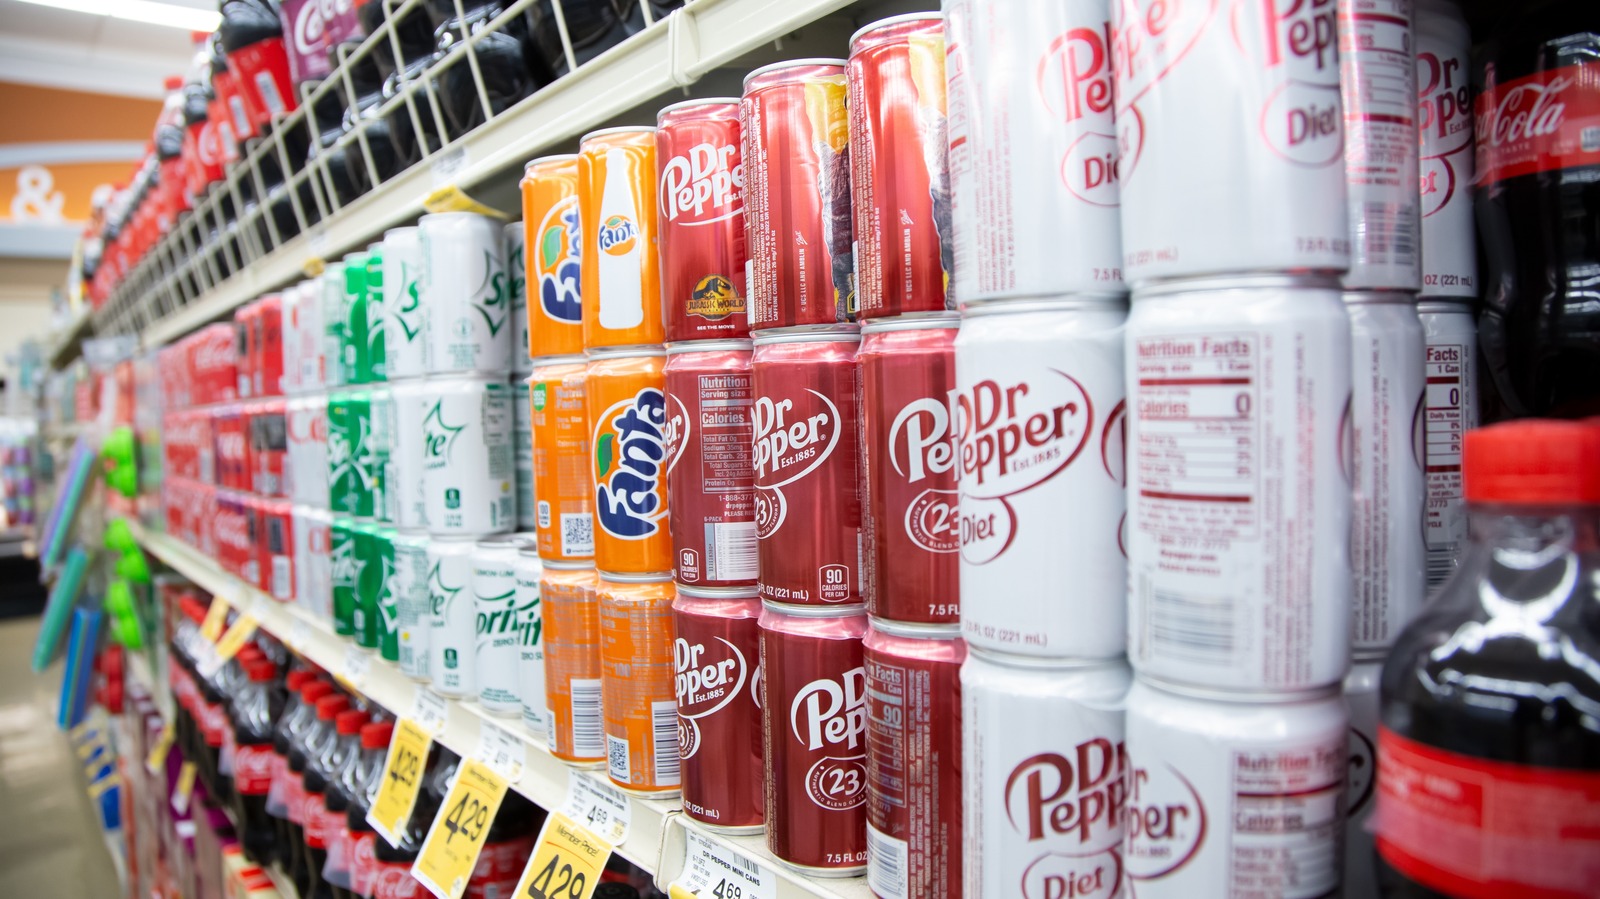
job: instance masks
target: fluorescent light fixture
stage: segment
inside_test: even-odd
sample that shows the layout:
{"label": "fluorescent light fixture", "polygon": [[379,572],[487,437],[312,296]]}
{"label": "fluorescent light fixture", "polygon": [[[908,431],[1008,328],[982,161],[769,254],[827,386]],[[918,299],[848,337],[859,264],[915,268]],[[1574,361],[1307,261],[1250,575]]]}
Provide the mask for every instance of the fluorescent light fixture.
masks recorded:
{"label": "fluorescent light fixture", "polygon": [[220,26],[220,14],[214,10],[199,9],[150,0],[20,0],[24,2],[65,10],[177,28],[190,31],[213,32]]}

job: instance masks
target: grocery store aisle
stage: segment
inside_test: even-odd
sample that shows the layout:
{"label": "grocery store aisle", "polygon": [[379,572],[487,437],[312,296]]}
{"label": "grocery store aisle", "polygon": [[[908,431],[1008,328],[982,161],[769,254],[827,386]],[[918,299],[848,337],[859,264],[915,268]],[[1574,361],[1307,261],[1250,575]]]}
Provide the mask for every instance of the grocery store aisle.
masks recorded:
{"label": "grocery store aisle", "polygon": [[0,879],[6,895],[20,897],[56,897],[60,899],[113,899],[121,895],[117,878],[67,736],[55,726],[54,717],[61,674],[60,662],[41,675],[34,675],[28,666],[39,624],[37,617],[0,622]]}

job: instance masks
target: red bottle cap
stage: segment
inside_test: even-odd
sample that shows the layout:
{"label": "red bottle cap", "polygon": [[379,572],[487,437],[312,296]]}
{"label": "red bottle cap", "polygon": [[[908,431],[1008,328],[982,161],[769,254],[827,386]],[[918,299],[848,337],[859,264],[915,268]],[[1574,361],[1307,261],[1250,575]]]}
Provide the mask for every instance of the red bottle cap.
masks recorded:
{"label": "red bottle cap", "polygon": [[1463,450],[1464,494],[1468,502],[1540,505],[1600,504],[1600,428],[1588,423],[1547,420],[1528,420],[1503,423],[1467,432]]}
{"label": "red bottle cap", "polygon": [[313,680],[306,683],[301,689],[300,693],[302,702],[313,703],[326,696],[333,691],[333,685],[325,681]]}
{"label": "red bottle cap", "polygon": [[166,91],[171,92],[181,89],[183,84],[183,80],[181,76],[167,76],[164,80],[164,86]]}
{"label": "red bottle cap", "polygon": [[347,710],[350,703],[348,696],[336,694],[322,697],[316,701],[318,719],[330,721],[335,719],[337,715]]}
{"label": "red bottle cap", "polygon": [[276,678],[277,666],[269,660],[261,659],[247,666],[248,677],[251,682],[269,682]]}
{"label": "red bottle cap", "polygon": [[287,688],[292,692],[299,693],[312,676],[311,672],[303,669],[292,671],[287,675],[286,684]]}
{"label": "red bottle cap", "polygon": [[364,725],[371,720],[366,712],[358,709],[340,712],[336,719],[336,729],[338,734],[342,736],[354,735],[359,733]]}
{"label": "red bottle cap", "polygon": [[365,725],[361,730],[361,745],[363,749],[375,749],[387,747],[391,741],[394,727],[393,722],[375,722]]}

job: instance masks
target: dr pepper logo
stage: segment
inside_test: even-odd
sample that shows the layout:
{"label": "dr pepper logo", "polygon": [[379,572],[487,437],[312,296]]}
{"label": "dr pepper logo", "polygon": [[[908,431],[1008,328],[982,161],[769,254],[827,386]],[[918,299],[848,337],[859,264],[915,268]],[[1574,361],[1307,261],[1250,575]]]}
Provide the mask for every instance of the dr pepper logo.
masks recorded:
{"label": "dr pepper logo", "polygon": [[693,643],[681,637],[674,641],[675,689],[679,715],[680,758],[689,759],[696,753],[701,742],[698,720],[714,715],[739,696],[749,676],[749,663],[734,643],[719,637],[708,643]]}
{"label": "dr pepper logo", "polygon": [[759,538],[769,537],[777,531],[786,517],[786,501],[780,488],[803,478],[824,463],[834,452],[842,430],[839,411],[835,403],[822,393],[808,388],[794,399],[757,397],[753,405],[754,425],[753,467],[756,490],[756,521]]}
{"label": "dr pepper logo", "polygon": [[1068,190],[1086,203],[1110,208],[1119,205],[1117,140],[1112,127],[1112,103],[1111,27],[1108,21],[1101,30],[1074,27],[1054,39],[1036,66],[1035,79],[1040,98],[1050,115],[1074,125],[1074,140],[1060,162],[1060,175]]}
{"label": "dr pepper logo", "polygon": [[664,481],[667,456],[667,425],[664,393],[659,389],[647,387],[640,390],[631,398],[612,404],[594,424],[593,436],[597,519],[606,532],[620,539],[631,540],[644,539],[658,532],[667,511],[664,495]]}
{"label": "dr pepper logo", "polygon": [[[862,805],[866,796],[865,741],[867,707],[865,667],[859,666],[842,673],[842,679],[820,678],[809,683],[796,694],[789,711],[791,733],[806,751],[826,753],[808,769],[806,779],[807,794],[820,808],[842,810]],[[848,754],[844,756],[827,755],[835,752]]]}
{"label": "dr pepper logo", "polygon": [[888,457],[893,471],[911,487],[927,485],[908,506],[903,524],[907,534],[915,543],[931,552],[947,553],[956,551],[960,545],[957,491],[945,487],[954,481],[956,453],[951,406],[929,396],[910,401],[897,413],[890,427]]}
{"label": "dr pepper logo", "polygon": [[1152,768],[1130,767],[1127,779],[1127,800],[1125,857],[1128,875],[1132,881],[1159,879],[1179,870],[1193,858],[1203,845],[1207,834],[1208,823],[1204,803],[1198,791],[1183,774],[1170,764]]}
{"label": "dr pepper logo", "polygon": [[738,215],[742,212],[741,196],[744,186],[744,172],[737,145],[718,146],[708,142],[691,146],[686,154],[674,156],[663,165],[660,180],[660,208],[668,221],[691,226],[706,225]]}
{"label": "dr pepper logo", "polygon": [[1126,757],[1122,744],[1094,737],[1066,753],[1042,752],[1021,761],[1007,778],[1004,797],[1007,819],[1016,834],[1028,844],[1042,843],[1050,849],[1037,856],[1021,873],[1022,895],[1028,899],[1060,899],[1064,897],[1110,897],[1119,893],[1123,874],[1121,847],[1127,796],[1124,772]]}

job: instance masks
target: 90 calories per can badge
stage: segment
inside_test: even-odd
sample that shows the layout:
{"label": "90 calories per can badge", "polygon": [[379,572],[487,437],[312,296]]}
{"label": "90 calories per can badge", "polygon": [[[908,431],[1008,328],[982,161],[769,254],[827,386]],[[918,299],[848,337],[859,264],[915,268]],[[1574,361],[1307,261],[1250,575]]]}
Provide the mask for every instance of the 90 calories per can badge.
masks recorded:
{"label": "90 calories per can badge", "polygon": [[746,277],[748,257],[743,202],[745,181],[737,98],[699,98],[668,105],[658,112],[656,138],[659,191],[659,246],[667,342],[744,337],[748,334]]}
{"label": "90 calories per can badge", "polygon": [[635,347],[590,352],[584,394],[589,420],[595,523],[595,564],[600,573],[649,574],[672,570],[673,550],[668,520],[667,463],[667,417],[664,387],[665,350],[657,348]]}
{"label": "90 calories per can badge", "polygon": [[740,339],[668,345],[665,370],[668,428],[667,492],[673,499],[669,511],[669,523],[675,555],[674,570],[676,582],[702,590],[748,590],[757,584],[757,545],[752,459],[752,407],[751,342]]}
{"label": "90 calories per can badge", "polygon": [[758,622],[763,606],[750,590],[745,596],[698,595],[690,588],[679,586],[673,608],[675,629],[674,656],[684,814],[703,825],[729,833],[757,833],[763,829],[764,809]]}

